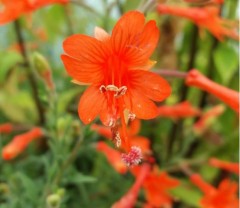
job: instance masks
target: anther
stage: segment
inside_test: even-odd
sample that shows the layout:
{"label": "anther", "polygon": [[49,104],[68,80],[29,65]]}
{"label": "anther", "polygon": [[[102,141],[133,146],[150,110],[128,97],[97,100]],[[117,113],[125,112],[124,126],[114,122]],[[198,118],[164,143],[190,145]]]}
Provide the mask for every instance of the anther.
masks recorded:
{"label": "anther", "polygon": [[123,87],[120,87],[116,93],[115,92],[114,97],[116,97],[116,98],[121,96],[125,94],[127,90],[127,87],[125,86],[121,86]]}
{"label": "anther", "polygon": [[105,86],[103,85],[101,85],[99,89],[101,93],[105,93],[107,90]]}
{"label": "anther", "polygon": [[128,119],[131,121],[133,121],[136,117],[136,115],[135,114],[130,112],[128,115]]}

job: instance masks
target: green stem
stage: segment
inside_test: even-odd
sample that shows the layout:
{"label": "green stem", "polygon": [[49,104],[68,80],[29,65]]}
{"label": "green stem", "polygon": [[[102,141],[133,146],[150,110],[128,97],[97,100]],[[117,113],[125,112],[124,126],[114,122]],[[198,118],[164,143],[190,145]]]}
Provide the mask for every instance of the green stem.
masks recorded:
{"label": "green stem", "polygon": [[14,27],[15,31],[18,41],[22,55],[24,59],[25,64],[29,70],[28,69],[27,74],[29,81],[30,85],[32,89],[32,93],[35,103],[38,112],[39,118],[39,124],[43,125],[45,122],[45,117],[44,110],[41,104],[37,87],[37,82],[35,76],[34,77],[32,66],[30,62],[28,57],[24,39],[22,34],[21,27],[19,20],[15,20],[17,21],[14,21]]}

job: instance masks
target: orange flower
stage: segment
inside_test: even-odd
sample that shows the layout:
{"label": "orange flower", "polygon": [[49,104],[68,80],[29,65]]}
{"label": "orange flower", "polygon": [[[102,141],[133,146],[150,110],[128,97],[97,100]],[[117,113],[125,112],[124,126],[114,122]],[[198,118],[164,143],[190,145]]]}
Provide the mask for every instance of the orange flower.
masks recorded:
{"label": "orange flower", "polygon": [[218,188],[216,188],[209,184],[204,181],[199,174],[194,174],[190,176],[190,179],[194,185],[196,185],[204,194],[203,198],[200,201],[201,206],[204,208],[238,208],[239,201],[237,197],[237,193],[238,185],[236,182],[231,181],[227,179],[224,180],[220,183]]}
{"label": "orange flower", "polygon": [[18,18],[23,14],[25,14],[33,11],[41,7],[48,6],[46,5],[57,3],[68,3],[68,0],[16,0],[1,0],[0,3],[0,25],[3,24],[5,24],[12,21],[17,19]]}
{"label": "orange flower", "polygon": [[127,172],[127,167],[123,161],[121,159],[121,153],[118,151],[110,147],[105,143],[101,141],[97,143],[97,150],[103,153],[106,157],[108,161],[113,167],[115,170],[121,174],[123,174]]}
{"label": "orange flower", "polygon": [[[150,141],[148,138],[141,136],[139,136],[135,135],[139,132],[140,128],[140,120],[136,119],[132,121],[131,121],[127,130],[129,141],[131,146],[137,146],[141,148],[143,155],[149,155],[151,152],[150,145]],[[107,127],[95,124],[92,124],[91,126],[92,130],[96,131],[97,132],[101,135],[109,139],[114,139],[113,142],[117,145],[115,146],[120,146],[119,141],[120,143],[119,138],[121,138],[123,134],[122,130],[120,127],[119,131],[114,131],[114,129],[110,129]]]}
{"label": "orange flower", "polygon": [[176,179],[172,178],[165,172],[159,172],[159,170],[155,169],[147,176],[143,184],[144,191],[145,190],[147,202],[146,206],[150,207],[162,207],[167,206],[165,207],[170,207],[172,203],[172,199],[168,192],[169,189],[173,189],[179,185],[179,181]]}
{"label": "orange flower", "polygon": [[121,138],[122,142],[122,148],[127,152],[131,151],[135,152],[135,149],[131,148],[127,137],[126,126],[126,121],[130,118],[151,119],[157,116],[157,108],[153,101],[161,101],[170,95],[170,86],[164,79],[148,70],[154,63],[148,59],[157,45],[159,34],[155,21],[150,21],[145,24],[145,19],[142,13],[135,11],[131,11],[122,16],[112,31],[112,36],[108,35],[104,30],[96,27],[95,34],[95,38],[80,34],[71,36],[64,41],[63,47],[67,55],[62,55],[61,57],[67,71],[71,77],[73,77],[75,83],[81,84],[90,85],[81,98],[78,109],[80,119],[87,125],[99,115],[103,124],[110,127],[115,131],[120,125],[123,133]]}
{"label": "orange flower", "polygon": [[2,156],[4,160],[10,160],[14,158],[24,151],[30,142],[43,136],[43,132],[40,128],[36,127],[31,130],[23,134],[15,136],[11,142],[4,147],[3,148],[2,152]]}
{"label": "orange flower", "polygon": [[219,15],[219,8],[215,7],[207,6],[209,7],[189,8],[185,8],[173,7],[161,4],[159,4],[157,8],[158,12],[162,14],[168,14],[175,15],[190,19],[191,20],[197,25],[202,28],[209,30],[209,32],[219,40],[223,40],[224,36],[226,36],[234,39],[239,40],[239,36],[236,31],[237,31],[237,24],[232,21],[224,19],[222,19]]}
{"label": "orange flower", "polygon": [[225,110],[225,107],[221,104],[218,105],[212,108],[202,115],[196,123],[195,123],[193,128],[196,133],[199,134],[204,133],[209,127],[217,117],[221,115]]}
{"label": "orange flower", "polygon": [[183,101],[185,102],[182,102],[172,106],[162,106],[158,107],[158,112],[160,117],[180,118],[191,117],[200,115],[200,110],[196,108],[195,108],[187,101]]}
{"label": "orange flower", "polygon": [[216,158],[210,158],[209,163],[212,166],[223,169],[224,170],[226,170],[237,174],[238,176],[239,174],[239,163],[236,163],[225,161],[220,160]]}
{"label": "orange flower", "polygon": [[224,0],[185,0],[185,2],[192,3],[198,3],[205,4],[203,3],[209,4],[210,3],[223,4],[224,2]]}
{"label": "orange flower", "polygon": [[150,168],[151,169],[149,164],[146,163],[139,167],[135,167],[139,169],[139,172],[136,178],[136,180],[134,184],[126,194],[117,202],[111,207],[113,208],[130,208],[134,207],[134,205],[137,199],[138,195],[138,193],[143,183],[150,172]]}
{"label": "orange flower", "polygon": [[5,124],[1,124],[0,127],[0,134],[3,133],[11,133],[13,129],[13,125],[10,123],[3,123]]}
{"label": "orange flower", "polygon": [[209,79],[202,74],[198,71],[196,69],[192,69],[188,74],[186,80],[186,85],[191,86],[197,87],[208,92],[212,94],[224,102],[228,105],[234,110],[238,112],[239,112],[239,92],[232,90],[214,82]]}

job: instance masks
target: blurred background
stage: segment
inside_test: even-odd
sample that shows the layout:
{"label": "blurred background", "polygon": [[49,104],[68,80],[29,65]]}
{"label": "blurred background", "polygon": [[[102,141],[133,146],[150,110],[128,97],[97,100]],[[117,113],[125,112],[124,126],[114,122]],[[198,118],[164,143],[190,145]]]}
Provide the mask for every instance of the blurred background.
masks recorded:
{"label": "blurred background", "polygon": [[[117,171],[104,153],[97,148],[98,141],[105,141],[113,147],[110,141],[90,125],[86,126],[82,124],[78,116],[77,109],[79,99],[86,88],[72,83],[70,78],[67,74],[60,57],[63,52],[62,43],[68,36],[78,33],[93,36],[95,26],[101,27],[110,33],[118,19],[127,11],[139,9],[143,11],[147,20],[155,20],[161,32],[160,41],[151,59],[158,61],[152,70],[161,75],[168,80],[172,88],[172,94],[163,102],[158,104],[159,108],[159,116],[152,120],[141,121],[141,125],[137,135],[148,138],[150,142],[151,155],[154,159],[154,166],[179,181],[179,185],[167,191],[169,199],[168,203],[159,204],[158,208],[190,208],[203,207],[200,202],[204,195],[202,191],[190,181],[189,172],[200,174],[203,179],[214,187],[218,187],[222,180],[227,178],[237,183],[239,174],[234,174],[223,168],[214,167],[208,160],[215,158],[237,164],[239,160],[239,115],[227,105],[213,95],[194,87],[188,87],[185,83],[185,77],[190,69],[195,68],[211,80],[228,88],[239,91],[239,46],[237,41],[230,38],[226,38],[220,41],[207,30],[196,25],[189,19],[168,14],[162,15],[156,10],[156,1],[122,0],[73,0],[66,4],[51,4],[20,15],[17,19],[0,25],[0,124],[9,124],[9,129],[0,131],[0,150],[2,154],[0,161],[0,208],[40,208],[44,207],[79,208],[107,208],[111,206],[127,193],[136,180],[136,176],[129,171],[122,174]],[[239,0],[227,0],[222,4],[213,4],[206,1],[169,0],[157,2],[177,7],[202,8],[211,5],[221,8],[221,17],[233,21],[224,24],[234,25],[238,29],[239,9]],[[5,158],[3,149],[17,136],[27,132],[38,126],[42,132],[37,140],[28,144],[12,158]],[[136,199],[134,207],[144,207],[146,203],[146,192],[141,188]],[[40,66],[44,66],[52,76],[48,79],[44,76]],[[167,111],[164,107],[169,106],[173,107]],[[161,198],[161,193],[156,192],[156,196]],[[176,106],[185,101],[185,105]],[[101,124],[97,119],[94,123]],[[21,148],[21,143],[16,145]]]}

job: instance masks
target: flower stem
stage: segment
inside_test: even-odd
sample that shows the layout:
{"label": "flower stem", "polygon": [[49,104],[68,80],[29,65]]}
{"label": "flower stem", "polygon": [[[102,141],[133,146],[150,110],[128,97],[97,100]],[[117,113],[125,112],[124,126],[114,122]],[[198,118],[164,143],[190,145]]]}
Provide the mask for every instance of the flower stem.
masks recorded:
{"label": "flower stem", "polygon": [[184,78],[188,75],[187,74],[186,72],[183,72],[175,70],[171,70],[159,69],[161,70],[156,70],[154,71],[155,73],[165,77],[170,77],[179,78],[186,79]]}
{"label": "flower stem", "polygon": [[[192,40],[190,44],[190,49],[189,54],[190,54],[187,70],[188,71],[194,67],[194,64],[197,52],[198,31],[198,30],[197,26],[193,25],[192,32]],[[181,119],[179,122],[174,123],[169,134],[169,138],[167,148],[167,158],[168,160],[171,156],[173,149],[175,140],[179,134],[179,130],[182,129],[183,123]],[[184,101],[185,100],[187,96],[188,90],[187,86],[183,83],[181,90],[182,93],[180,98],[180,102]]]}
{"label": "flower stem", "polygon": [[41,124],[41,125],[45,123],[45,117],[44,110],[41,104],[39,97],[38,89],[37,88],[36,79],[33,73],[33,70],[27,54],[27,51],[25,46],[25,42],[22,34],[21,27],[19,20],[15,20],[17,21],[14,21],[14,27],[18,42],[19,43],[21,52],[24,59],[25,65],[26,65],[28,70],[27,73],[27,74],[31,88],[32,88],[32,92],[36,107],[38,112],[39,118],[39,124]]}

